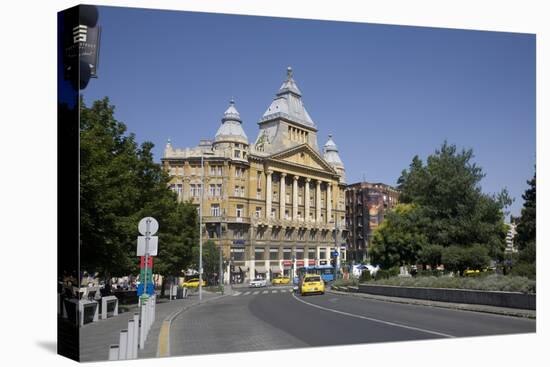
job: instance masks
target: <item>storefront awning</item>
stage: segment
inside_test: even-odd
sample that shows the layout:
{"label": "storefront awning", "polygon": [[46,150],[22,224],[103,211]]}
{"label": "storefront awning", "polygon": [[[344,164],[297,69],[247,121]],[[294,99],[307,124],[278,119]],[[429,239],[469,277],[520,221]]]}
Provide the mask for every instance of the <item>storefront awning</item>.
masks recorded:
{"label": "storefront awning", "polygon": [[254,268],[257,273],[266,273],[266,269],[265,266],[255,266],[255,268]]}

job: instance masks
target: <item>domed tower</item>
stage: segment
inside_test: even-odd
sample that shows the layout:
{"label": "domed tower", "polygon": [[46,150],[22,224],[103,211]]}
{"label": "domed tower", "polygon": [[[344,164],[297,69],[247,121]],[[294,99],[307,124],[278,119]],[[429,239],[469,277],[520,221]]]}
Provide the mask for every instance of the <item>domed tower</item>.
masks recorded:
{"label": "domed tower", "polygon": [[323,151],[323,156],[324,160],[332,166],[337,172],[340,176],[340,183],[346,183],[345,172],[345,168],[343,163],[339,155],[337,146],[332,138],[331,134],[328,135],[328,140],[325,144],[323,148],[324,152]]}
{"label": "domed tower", "polygon": [[235,106],[235,102],[232,98],[230,101],[230,105],[224,113],[221,126],[217,130],[213,144],[213,150],[224,150],[230,152],[230,157],[234,159],[239,159],[246,160],[249,147],[248,138],[242,127],[242,121],[239,113]]}

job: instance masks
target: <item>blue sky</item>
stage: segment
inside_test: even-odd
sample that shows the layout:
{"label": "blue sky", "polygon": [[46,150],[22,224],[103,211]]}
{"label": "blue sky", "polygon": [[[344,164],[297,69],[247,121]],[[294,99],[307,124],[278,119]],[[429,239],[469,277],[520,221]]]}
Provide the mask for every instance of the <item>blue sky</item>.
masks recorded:
{"label": "blue sky", "polygon": [[286,75],[286,67],[291,65],[307,109],[318,128],[318,141],[321,147],[332,133],[346,167],[348,183],[365,180],[394,184],[402,171],[417,153],[423,160],[446,140],[462,148],[473,148],[476,162],[487,173],[481,184],[484,192],[495,193],[506,187],[515,199],[511,212],[518,216],[522,205],[521,196],[534,172],[535,158],[535,35],[527,34],[382,25],[136,9],[100,7],[102,38],[98,78],[92,80],[83,94],[88,105],[94,100],[107,96],[116,107],[115,114],[141,142],[148,140],[155,144],[155,159],[159,162],[168,137],[175,147],[196,146],[201,138],[213,138],[230,98],[234,97],[250,142],[254,141],[258,131],[257,122],[269,105]]}

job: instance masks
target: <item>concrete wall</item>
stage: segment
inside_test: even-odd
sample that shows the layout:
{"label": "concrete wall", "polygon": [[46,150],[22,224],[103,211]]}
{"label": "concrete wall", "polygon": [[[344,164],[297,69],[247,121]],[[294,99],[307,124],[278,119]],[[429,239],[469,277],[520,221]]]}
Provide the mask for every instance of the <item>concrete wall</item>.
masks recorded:
{"label": "concrete wall", "polygon": [[482,291],[474,290],[446,289],[409,287],[388,286],[374,285],[365,285],[363,284],[358,286],[358,292],[386,296],[411,298],[445,302],[488,305],[492,306],[534,310],[536,309],[536,295],[511,292]]}

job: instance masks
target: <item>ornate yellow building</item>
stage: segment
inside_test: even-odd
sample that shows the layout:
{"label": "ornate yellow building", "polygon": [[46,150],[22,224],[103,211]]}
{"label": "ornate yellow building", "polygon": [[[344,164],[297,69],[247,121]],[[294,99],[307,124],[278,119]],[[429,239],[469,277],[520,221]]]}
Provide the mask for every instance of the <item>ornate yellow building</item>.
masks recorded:
{"label": "ornate yellow building", "polygon": [[[221,243],[225,259],[231,260],[231,278],[243,281],[259,276],[269,279],[277,274],[290,275],[291,270],[302,266],[330,264],[330,252],[337,242],[341,247],[345,241],[345,169],[331,135],[321,153],[318,147],[316,126],[305,109],[299,90],[289,66],[287,76],[272,102],[258,123],[259,131],[256,142],[251,145],[242,127],[242,120],[233,100],[225,112],[214,140],[203,140],[196,148],[174,149],[169,141],[166,145],[162,162],[171,177],[170,185],[182,201],[189,200],[198,206],[201,194],[201,171],[204,175],[203,210],[203,238],[213,240],[218,247]],[[345,260],[345,251],[342,247],[341,258]],[[205,168],[201,170],[201,157]]]}

